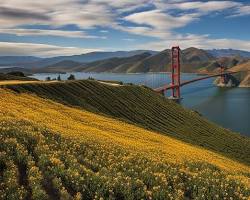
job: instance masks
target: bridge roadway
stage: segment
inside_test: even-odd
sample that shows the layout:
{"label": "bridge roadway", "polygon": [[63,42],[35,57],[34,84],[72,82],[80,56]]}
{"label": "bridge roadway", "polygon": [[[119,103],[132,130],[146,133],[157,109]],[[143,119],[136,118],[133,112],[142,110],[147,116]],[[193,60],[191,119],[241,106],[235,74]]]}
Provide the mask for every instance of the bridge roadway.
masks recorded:
{"label": "bridge roadway", "polygon": [[[207,76],[194,79],[182,82],[180,85],[180,87],[181,87],[188,84],[199,81],[215,77],[231,74],[238,73],[236,72],[226,72],[224,73],[213,74],[208,76]],[[177,85],[173,85],[169,84],[170,85],[165,85],[161,87],[154,89],[154,91],[159,92],[161,92],[171,89],[178,87]]]}

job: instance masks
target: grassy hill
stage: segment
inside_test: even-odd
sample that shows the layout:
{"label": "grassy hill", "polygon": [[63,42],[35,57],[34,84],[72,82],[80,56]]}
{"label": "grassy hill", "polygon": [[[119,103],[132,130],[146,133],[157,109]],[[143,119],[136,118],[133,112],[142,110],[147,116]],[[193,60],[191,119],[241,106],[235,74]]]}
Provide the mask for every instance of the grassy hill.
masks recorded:
{"label": "grassy hill", "polygon": [[137,86],[124,86],[116,87],[89,80],[84,81],[58,82],[47,84],[33,84],[11,85],[5,86],[19,93],[32,93],[44,98],[53,100],[63,104],[79,108],[114,118],[151,130],[176,138],[189,143],[209,149],[250,165],[250,139],[239,134],[235,134],[212,123],[201,117],[195,112],[185,109],[157,94],[150,89]]}
{"label": "grassy hill", "polygon": [[[134,86],[112,86],[91,81],[77,81],[73,82],[44,84],[42,83],[8,86],[0,90],[0,138],[1,142],[0,151],[0,177],[1,185],[0,189],[1,199],[132,199],[243,199],[247,199],[250,195],[249,139],[225,130],[208,122],[192,112],[184,109],[172,102],[166,100],[148,89]],[[151,129],[146,131],[144,127]]]}

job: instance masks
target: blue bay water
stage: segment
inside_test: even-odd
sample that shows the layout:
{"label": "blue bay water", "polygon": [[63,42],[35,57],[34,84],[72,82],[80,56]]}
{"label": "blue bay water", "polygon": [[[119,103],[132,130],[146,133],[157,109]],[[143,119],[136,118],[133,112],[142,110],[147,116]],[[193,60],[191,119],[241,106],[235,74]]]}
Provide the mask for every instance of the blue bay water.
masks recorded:
{"label": "blue bay water", "polygon": [[[209,79],[193,83],[182,87],[181,92],[182,98],[181,104],[185,107],[197,111],[209,120],[229,129],[242,134],[250,136],[250,88],[219,88],[213,85],[214,78]],[[81,72],[77,73],[73,73],[77,79],[86,79],[90,77],[100,80],[110,80],[121,81],[125,83],[143,84],[153,88],[156,88],[170,82],[170,74],[164,73],[129,74],[98,73],[84,73]],[[48,76],[55,79],[59,74],[35,74],[33,77],[44,81]],[[195,74],[182,74],[182,81],[186,80],[190,80],[199,76]],[[61,74],[61,79],[66,80],[69,74]],[[170,95],[170,92],[166,95]]]}

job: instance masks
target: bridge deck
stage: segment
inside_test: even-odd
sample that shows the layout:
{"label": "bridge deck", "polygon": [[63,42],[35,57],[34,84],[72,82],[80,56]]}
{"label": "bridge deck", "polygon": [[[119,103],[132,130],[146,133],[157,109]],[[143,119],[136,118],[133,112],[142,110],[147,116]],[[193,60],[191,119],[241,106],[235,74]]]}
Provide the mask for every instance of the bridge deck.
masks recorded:
{"label": "bridge deck", "polygon": [[[220,76],[231,74],[238,73],[236,72],[227,72],[223,73],[220,73],[207,76],[194,79],[182,82],[180,85],[181,87],[188,84],[198,81],[207,79]],[[177,85],[164,85],[164,86],[154,89],[154,91],[159,92],[165,91],[171,89],[178,87]]]}

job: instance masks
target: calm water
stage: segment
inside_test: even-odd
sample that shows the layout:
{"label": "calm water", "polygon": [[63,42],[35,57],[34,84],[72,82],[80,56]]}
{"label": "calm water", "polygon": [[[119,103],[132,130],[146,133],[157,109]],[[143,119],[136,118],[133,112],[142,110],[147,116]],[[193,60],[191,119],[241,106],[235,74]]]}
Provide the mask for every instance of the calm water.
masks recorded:
{"label": "calm water", "polygon": [[[183,87],[181,91],[183,99],[181,103],[184,107],[190,108],[199,112],[205,117],[214,122],[234,131],[250,136],[250,88],[219,88],[213,85],[214,78],[201,81]],[[134,74],[121,74],[99,73],[73,73],[77,79],[87,79],[88,77],[92,77],[96,79],[105,80],[116,80],[121,81],[125,83],[144,84],[150,87],[155,88],[161,86],[166,83],[170,82],[170,78],[169,74],[163,73]],[[37,74],[32,76],[41,80],[45,80],[49,76],[52,78],[56,78],[59,74]],[[182,80],[189,80],[198,76],[194,74],[182,74]],[[70,75],[68,74],[62,74],[60,78],[65,79]]]}

